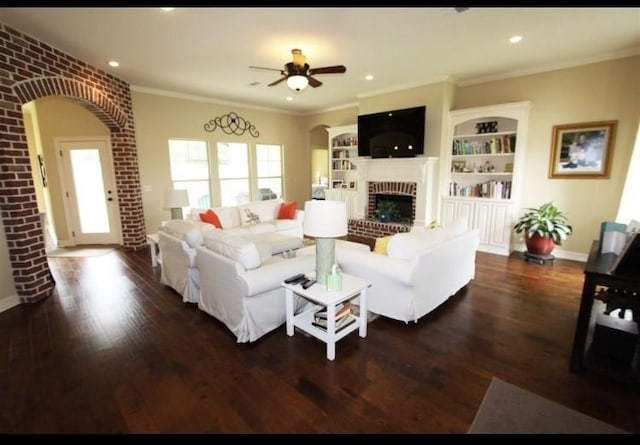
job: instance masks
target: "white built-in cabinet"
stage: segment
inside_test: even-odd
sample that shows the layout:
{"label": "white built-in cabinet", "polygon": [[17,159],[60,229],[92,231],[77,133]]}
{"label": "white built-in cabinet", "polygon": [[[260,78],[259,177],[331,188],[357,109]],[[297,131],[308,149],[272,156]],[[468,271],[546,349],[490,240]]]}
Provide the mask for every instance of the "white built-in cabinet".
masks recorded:
{"label": "white built-in cabinet", "polygon": [[445,226],[456,219],[465,218],[469,228],[479,229],[480,235],[479,250],[508,256],[512,249],[512,229],[519,203],[530,103],[525,101],[499,105],[457,110],[449,112],[448,146],[443,150],[442,157],[446,172],[441,183],[442,197],[442,221]]}
{"label": "white built-in cabinet", "polygon": [[358,155],[357,135],[357,124],[351,125],[327,128],[329,143],[329,181],[328,188],[325,192],[325,198],[331,200],[338,200],[345,201],[347,206],[347,213],[349,218],[355,218],[359,208],[358,187],[358,173],[356,164],[353,162]]}

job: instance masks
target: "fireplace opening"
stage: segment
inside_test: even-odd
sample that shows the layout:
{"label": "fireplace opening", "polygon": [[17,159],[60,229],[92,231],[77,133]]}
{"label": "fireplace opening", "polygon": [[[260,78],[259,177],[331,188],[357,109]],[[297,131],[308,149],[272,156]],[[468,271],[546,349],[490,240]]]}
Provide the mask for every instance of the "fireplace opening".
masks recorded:
{"label": "fireplace opening", "polygon": [[405,195],[383,194],[379,193],[375,195],[375,209],[377,209],[380,202],[383,201],[390,201],[396,204],[396,207],[399,213],[399,220],[409,219],[409,220],[413,218],[412,212],[413,202],[413,197]]}

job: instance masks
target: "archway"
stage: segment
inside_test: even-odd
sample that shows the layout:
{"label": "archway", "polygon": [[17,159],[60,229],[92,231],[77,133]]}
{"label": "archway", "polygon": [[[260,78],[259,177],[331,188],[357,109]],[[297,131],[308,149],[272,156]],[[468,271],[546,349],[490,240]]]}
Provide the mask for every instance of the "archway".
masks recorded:
{"label": "archway", "polygon": [[17,293],[22,302],[32,302],[48,296],[53,289],[54,283],[47,263],[42,226],[36,200],[21,105],[33,100],[48,96],[64,96],[76,99],[96,115],[110,129],[120,213],[122,218],[123,245],[127,248],[143,248],[146,244],[144,222],[129,84],[114,77],[16,30],[0,24],[0,44],[7,59],[0,74],[0,83],[3,87],[3,99],[0,103],[0,207],[6,236],[7,246]]}

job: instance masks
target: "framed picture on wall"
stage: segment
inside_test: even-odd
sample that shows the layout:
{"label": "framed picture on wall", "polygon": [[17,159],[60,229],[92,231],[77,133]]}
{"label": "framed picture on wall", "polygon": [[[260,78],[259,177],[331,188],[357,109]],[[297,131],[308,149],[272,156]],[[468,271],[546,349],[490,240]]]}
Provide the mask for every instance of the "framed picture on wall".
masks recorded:
{"label": "framed picture on wall", "polygon": [[612,155],[614,146],[617,121],[595,122],[554,126],[552,134],[552,146],[549,169],[549,178],[600,178],[598,179],[609,178]]}

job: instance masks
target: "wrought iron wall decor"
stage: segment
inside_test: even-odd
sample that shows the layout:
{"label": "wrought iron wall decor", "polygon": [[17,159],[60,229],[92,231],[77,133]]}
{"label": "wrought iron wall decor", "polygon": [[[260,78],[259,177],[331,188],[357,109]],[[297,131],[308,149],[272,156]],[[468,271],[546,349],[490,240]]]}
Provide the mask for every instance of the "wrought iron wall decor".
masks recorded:
{"label": "wrought iron wall decor", "polygon": [[205,123],[204,128],[207,132],[213,132],[219,127],[224,133],[229,134],[242,135],[247,131],[249,131],[250,135],[256,138],[259,136],[259,132],[253,124],[238,115],[234,112],[211,119],[208,123]]}

